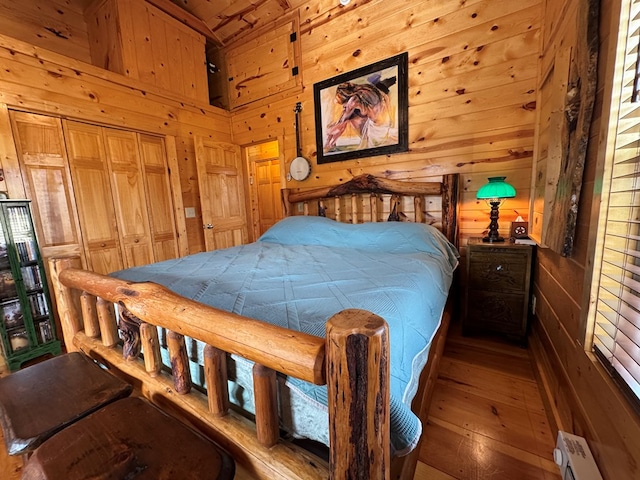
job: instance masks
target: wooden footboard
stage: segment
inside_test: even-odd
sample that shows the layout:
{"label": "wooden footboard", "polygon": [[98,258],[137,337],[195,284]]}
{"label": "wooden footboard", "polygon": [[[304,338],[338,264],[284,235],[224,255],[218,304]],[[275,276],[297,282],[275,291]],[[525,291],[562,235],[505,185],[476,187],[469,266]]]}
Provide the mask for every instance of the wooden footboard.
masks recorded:
{"label": "wooden footboard", "polygon": [[[79,350],[102,363],[114,373],[132,383],[137,391],[161,408],[189,423],[227,449],[243,467],[259,479],[352,479],[385,479],[390,477],[389,436],[389,359],[388,326],[379,316],[360,310],[345,310],[328,321],[326,340],[218,310],[181,297],[161,286],[151,283],[132,283],[74,268],[74,259],[52,259],[50,268],[66,346],[69,351]],[[276,371],[321,385],[326,383],[329,395],[330,459],[328,464],[306,451],[279,438],[276,402]],[[255,424],[228,408],[225,352],[238,354],[254,362]],[[192,388],[185,345],[185,335],[207,344],[205,355],[206,395]],[[172,372],[162,371],[156,325],[167,329]],[[118,340],[118,325],[114,304],[124,328],[124,346]],[[137,355],[141,344],[144,358]]]}

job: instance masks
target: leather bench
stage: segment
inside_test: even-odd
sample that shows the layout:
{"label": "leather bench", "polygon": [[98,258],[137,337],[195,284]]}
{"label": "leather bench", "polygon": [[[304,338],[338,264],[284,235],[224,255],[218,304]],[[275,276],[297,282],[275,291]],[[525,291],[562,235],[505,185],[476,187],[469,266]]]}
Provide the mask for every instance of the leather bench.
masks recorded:
{"label": "leather bench", "polygon": [[74,352],[68,354],[60,355],[20,370],[0,379],[0,425],[3,430],[7,450],[10,455],[28,454],[45,440],[60,430],[109,403],[128,396],[132,390],[132,386],[114,376],[81,353]]}
{"label": "leather bench", "polygon": [[77,480],[93,478],[118,480],[128,478],[139,480],[176,479],[185,480],[231,480],[235,473],[235,463],[229,455],[207,439],[143,399],[135,397],[129,397],[110,404],[59,432],[37,448],[24,467],[22,480]]}

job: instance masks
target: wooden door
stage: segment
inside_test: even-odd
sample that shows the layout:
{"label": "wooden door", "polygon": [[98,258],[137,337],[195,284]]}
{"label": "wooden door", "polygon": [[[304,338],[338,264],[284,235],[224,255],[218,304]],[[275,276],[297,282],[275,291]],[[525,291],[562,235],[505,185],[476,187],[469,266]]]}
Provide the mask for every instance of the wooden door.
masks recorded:
{"label": "wooden door", "polygon": [[82,245],[81,233],[63,136],[61,119],[42,115],[11,111],[10,115],[14,139],[16,145],[27,197],[32,200],[33,218],[43,258],[58,256],[76,256],[81,258],[82,264],[86,267],[86,261]]}
{"label": "wooden door", "polygon": [[281,197],[281,193],[280,164],[278,159],[271,159],[252,162],[251,165],[252,178],[251,185],[252,210],[254,213],[254,233],[256,239],[261,235],[270,227],[283,217],[283,211]]}
{"label": "wooden door", "polygon": [[112,201],[116,218],[125,268],[152,263],[154,258],[152,246],[142,168],[140,159],[136,133],[108,128],[102,128],[107,157],[108,169],[111,181]]}
{"label": "wooden door", "polygon": [[166,149],[164,139],[150,135],[138,134],[138,142],[146,191],[152,242],[155,261],[161,261],[178,257],[178,248],[174,210],[168,173]]}
{"label": "wooden door", "polygon": [[101,127],[70,121],[64,121],[70,169],[83,236],[88,268],[96,272],[105,274],[124,268],[120,244],[106,157]]}
{"label": "wooden door", "polygon": [[228,143],[215,142],[196,136],[195,141],[196,157],[206,251],[239,245],[247,242],[246,209],[243,187],[239,147]]}

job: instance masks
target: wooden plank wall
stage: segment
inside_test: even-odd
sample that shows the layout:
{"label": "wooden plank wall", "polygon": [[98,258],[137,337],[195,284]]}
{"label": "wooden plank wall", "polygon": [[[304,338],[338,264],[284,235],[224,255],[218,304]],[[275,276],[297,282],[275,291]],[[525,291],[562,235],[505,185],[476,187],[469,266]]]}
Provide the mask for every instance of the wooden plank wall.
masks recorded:
{"label": "wooden plank wall", "polygon": [[88,41],[87,27],[83,15],[83,8],[90,0],[71,1],[67,0],[32,0],[28,1],[0,0],[0,33],[26,41],[36,46],[45,48],[85,62],[90,63],[91,59]]}
{"label": "wooden plank wall", "polygon": [[[503,3],[486,0],[468,0],[462,4],[445,0],[410,2],[398,0],[368,0],[343,7],[333,0],[312,0],[292,13],[300,17],[301,86],[285,91],[275,90],[271,96],[231,112],[234,142],[242,146],[282,136],[285,160],[295,158],[294,116],[293,109],[297,101],[302,101],[302,152],[313,160],[315,153],[313,83],[405,51],[409,52],[410,64],[409,121],[410,149],[408,153],[314,166],[312,177],[304,183],[286,182],[282,171],[282,186],[317,186],[336,182],[364,172],[402,179],[437,179],[445,172],[461,172],[463,181],[461,214],[463,251],[467,237],[481,235],[488,225],[489,206],[475,200],[475,193],[489,175],[504,175],[517,189],[519,195],[501,208],[502,233],[507,235],[510,222],[520,213],[527,216],[535,115],[536,69],[539,46],[541,0]],[[76,100],[66,102],[66,95],[85,99],[91,88],[78,82],[50,81],[50,74],[41,69],[22,85],[15,77],[25,73],[12,71],[6,74],[22,92],[46,88],[48,102],[53,97],[77,118],[93,117],[92,109],[105,124],[116,125],[122,122],[118,111],[100,112],[99,104],[111,101],[127,109],[127,119],[135,117],[141,129],[157,129],[156,121],[150,121],[139,95],[129,96],[120,92],[115,100],[96,96],[88,109],[77,107]],[[176,137],[185,206],[194,206],[199,211],[191,132],[187,130],[184,135]],[[187,219],[190,251],[199,251],[204,245],[199,222]],[[177,120],[171,117],[169,124],[200,123],[186,116],[200,116],[199,108],[186,108]],[[58,59],[57,63],[85,71],[84,65]],[[229,131],[214,140],[230,141]],[[22,30],[15,35],[22,39],[29,33]],[[118,77],[106,77],[105,88],[111,82]],[[158,111],[167,111],[159,99]],[[31,102],[33,109],[39,111],[37,102]],[[142,89],[153,89],[134,82]]]}
{"label": "wooden plank wall", "polygon": [[136,0],[97,0],[84,12],[89,29],[89,37],[93,64],[109,70],[191,99],[207,103],[209,98],[207,80],[204,36],[189,28],[147,2]]}
{"label": "wooden plank wall", "polygon": [[[549,404],[559,428],[586,437],[605,480],[640,478],[640,418],[632,409],[608,375],[591,354],[585,351],[585,325],[589,303],[590,275],[594,244],[592,239],[598,212],[601,166],[605,133],[607,128],[610,86],[616,46],[620,0],[601,3],[600,26],[600,49],[597,96],[588,149],[579,208],[574,253],[571,258],[562,257],[548,249],[538,248],[533,292],[537,300],[537,309],[531,341],[549,398]],[[546,0],[547,6],[544,19],[544,47],[542,64],[547,65],[562,41],[574,37],[571,11],[577,9],[579,0]],[[542,131],[541,135],[553,136]]]}
{"label": "wooden plank wall", "polygon": [[[197,217],[186,219],[190,252],[196,252],[204,250],[200,209],[193,136],[197,135],[225,142],[231,142],[229,112],[186,99],[143,83],[5,36],[0,35],[0,113],[6,117],[6,108],[15,108],[144,132],[169,136],[168,147],[175,142],[175,150],[168,152],[169,157],[177,159],[184,207],[194,207]],[[17,166],[16,154],[12,142],[8,119],[0,118],[0,141],[5,145],[0,160],[6,172],[9,191],[18,192],[21,187],[19,175],[11,165]]]}
{"label": "wooden plank wall", "polygon": [[[301,125],[302,152],[313,164],[311,178],[303,182],[284,182],[289,187],[314,187],[342,181],[364,172],[400,179],[436,179],[445,172],[462,173],[461,235],[463,247],[468,237],[481,235],[489,224],[489,206],[475,200],[475,193],[489,176],[504,175],[517,188],[517,198],[508,201],[501,210],[501,232],[508,235],[509,224],[519,213],[527,217],[534,135],[536,84],[541,12],[541,0],[524,0],[520,2],[499,2],[487,0],[469,0],[465,2],[431,1],[370,0],[341,7],[337,1],[313,0],[299,10],[303,88],[279,93],[232,111],[233,142],[243,145],[283,136],[286,164],[295,157],[294,106],[297,101],[302,102]],[[394,55],[404,51],[409,53],[409,153],[316,165],[313,90],[314,83]]]}

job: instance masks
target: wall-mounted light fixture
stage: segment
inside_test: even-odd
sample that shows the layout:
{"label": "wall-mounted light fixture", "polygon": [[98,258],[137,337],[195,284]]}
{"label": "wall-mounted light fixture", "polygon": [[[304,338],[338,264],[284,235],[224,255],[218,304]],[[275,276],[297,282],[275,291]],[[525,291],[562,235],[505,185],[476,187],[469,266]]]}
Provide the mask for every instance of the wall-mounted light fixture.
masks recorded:
{"label": "wall-mounted light fixture", "polygon": [[352,0],[339,0],[339,3],[343,6],[347,6],[350,2]]}
{"label": "wall-mounted light fixture", "polygon": [[481,187],[478,191],[476,197],[478,199],[484,199],[491,206],[489,232],[487,236],[483,238],[483,242],[487,242],[491,243],[498,242],[504,242],[504,238],[500,236],[498,231],[499,205],[507,198],[513,198],[516,194],[515,188],[504,181],[506,177],[494,177],[488,178],[489,182]]}

